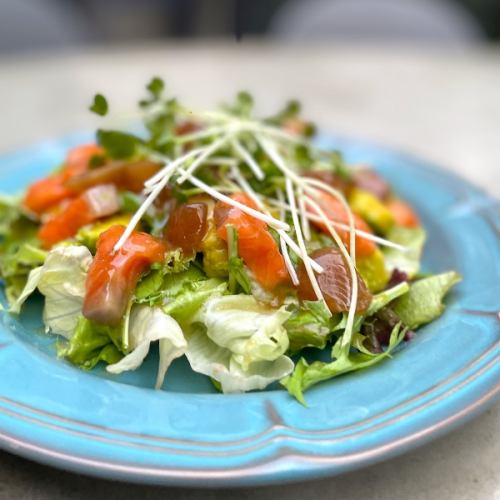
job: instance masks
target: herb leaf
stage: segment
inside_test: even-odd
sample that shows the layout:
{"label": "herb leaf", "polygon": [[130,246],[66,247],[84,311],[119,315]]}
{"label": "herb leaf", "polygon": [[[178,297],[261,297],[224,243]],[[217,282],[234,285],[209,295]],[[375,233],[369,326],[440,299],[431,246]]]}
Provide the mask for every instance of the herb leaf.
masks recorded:
{"label": "herb leaf", "polygon": [[149,83],[146,87],[153,97],[157,99],[160,97],[165,87],[164,82],[161,78],[157,77],[154,77]]}
{"label": "herb leaf", "polygon": [[105,116],[108,112],[109,108],[108,103],[105,97],[101,94],[96,94],[94,97],[93,103],[92,104],[89,108],[89,110],[100,116]]}
{"label": "herb leaf", "polygon": [[157,77],[153,77],[146,87],[150,95],[150,97],[139,102],[139,106],[144,108],[149,106],[157,102],[161,99],[165,86],[164,82],[161,78]]}
{"label": "herb leaf", "polygon": [[99,129],[97,132],[97,141],[107,152],[110,157],[114,159],[126,159],[132,157],[136,154],[138,147],[142,144],[142,140],[132,134],[120,131]]}
{"label": "herb leaf", "polygon": [[244,118],[249,118],[253,110],[254,104],[254,100],[250,93],[246,91],[240,91],[236,97],[236,102],[233,104],[224,106],[225,110],[230,113],[237,116]]}
{"label": "herb leaf", "polygon": [[228,256],[229,258],[228,263],[229,275],[228,290],[233,294],[237,292],[239,286],[247,294],[251,294],[251,282],[242,260],[238,255],[238,237],[236,229],[232,225],[228,225],[227,228],[228,242],[227,240],[228,248]]}

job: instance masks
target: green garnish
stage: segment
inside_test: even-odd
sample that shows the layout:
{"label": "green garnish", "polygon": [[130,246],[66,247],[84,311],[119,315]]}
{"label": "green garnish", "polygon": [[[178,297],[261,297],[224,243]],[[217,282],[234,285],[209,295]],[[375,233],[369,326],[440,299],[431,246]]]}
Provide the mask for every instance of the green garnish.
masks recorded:
{"label": "green garnish", "polygon": [[96,94],[94,97],[93,103],[92,104],[89,108],[89,110],[100,116],[105,116],[108,112],[109,108],[108,103],[105,97],[101,94]]}
{"label": "green garnish", "polygon": [[251,294],[251,281],[245,268],[244,262],[238,254],[238,235],[236,230],[233,225],[228,225],[227,228],[228,241],[227,239],[228,249],[228,266],[229,270],[228,289],[231,293],[237,293],[239,287],[247,294]]}

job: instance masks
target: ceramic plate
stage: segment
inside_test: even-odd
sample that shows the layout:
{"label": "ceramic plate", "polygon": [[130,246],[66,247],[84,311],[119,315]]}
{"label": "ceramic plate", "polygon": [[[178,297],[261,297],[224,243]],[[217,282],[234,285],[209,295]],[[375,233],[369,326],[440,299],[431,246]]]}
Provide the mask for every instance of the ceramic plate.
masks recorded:
{"label": "ceramic plate", "polygon": [[[108,375],[101,368],[86,373],[55,357],[54,338],[44,335],[41,322],[41,301],[31,301],[19,319],[0,312],[0,445],[7,450],[38,461],[82,473],[140,482],[197,486],[253,485],[305,479],[341,473],[402,453],[456,427],[491,404],[499,390],[499,308],[500,286],[499,203],[460,179],[410,156],[359,142],[333,138],[321,138],[322,145],[343,150],[349,162],[371,163],[390,180],[396,191],[416,207],[429,233],[423,268],[437,272],[455,268],[464,278],[449,296],[446,312],[440,319],[418,331],[417,337],[389,360],[366,371],[348,375],[316,386],[306,393],[308,408],[301,406],[284,391],[276,390],[238,395],[217,395],[207,379],[191,372],[185,361],[177,360],[169,372],[162,391],[153,390],[157,360],[153,357],[138,371],[118,377]],[[16,192],[60,163],[68,147],[90,139],[90,135],[78,135],[33,147],[0,159],[0,192]]]}

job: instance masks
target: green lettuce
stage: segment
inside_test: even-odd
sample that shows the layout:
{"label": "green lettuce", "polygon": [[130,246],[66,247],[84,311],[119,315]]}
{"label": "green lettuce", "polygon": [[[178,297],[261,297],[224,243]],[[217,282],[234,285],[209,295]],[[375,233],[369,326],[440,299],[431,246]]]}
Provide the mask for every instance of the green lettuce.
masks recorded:
{"label": "green lettuce", "polygon": [[287,307],[292,313],[290,318],[284,323],[290,342],[289,349],[289,353],[295,353],[306,347],[313,347],[321,349],[325,348],[332,332],[336,329],[337,325],[342,321],[342,314],[331,316],[325,311],[325,307],[321,302],[315,301],[304,301],[300,306],[293,304]]}
{"label": "green lettuce", "polygon": [[0,195],[0,238],[4,237],[9,236],[11,224],[20,217],[20,210],[19,206],[20,200],[19,196]]}
{"label": "green lettuce", "polygon": [[371,316],[396,299],[408,293],[410,289],[410,287],[407,282],[403,282],[373,296],[372,301],[365,315],[366,316]]}
{"label": "green lettuce", "polygon": [[56,248],[49,252],[43,265],[31,271],[26,286],[18,299],[11,308],[11,312],[19,312],[23,303],[36,288],[45,296],[45,303],[43,317],[47,330],[60,335],[70,338],[75,330],[82,307],[85,294],[85,281],[92,259],[90,251],[84,246],[69,245]]}
{"label": "green lettuce", "polygon": [[4,282],[7,299],[10,305],[16,301],[25,287],[30,270],[44,263],[46,252],[41,249],[36,234],[38,225],[22,213],[17,197],[0,196],[0,277]]}
{"label": "green lettuce", "polygon": [[393,350],[401,343],[404,338],[406,331],[398,324],[391,333],[389,345],[384,352],[375,354],[368,351],[360,352],[343,352],[341,345],[341,338],[336,343],[332,353],[334,360],[331,362],[325,362],[317,361],[310,364],[303,358],[298,361],[292,374],[282,379],[280,382],[288,391],[292,395],[300,402],[305,405],[305,402],[303,394],[305,390],[318,383],[338,376],[346,373],[366,368],[375,364],[390,356]]}
{"label": "green lettuce", "polygon": [[228,283],[228,291],[233,294],[237,293],[239,288],[246,294],[252,294],[252,288],[251,281],[243,261],[238,254],[238,235],[236,229],[231,225],[227,225],[228,249],[228,270],[229,274]]}
{"label": "green lettuce", "polygon": [[151,305],[162,303],[163,299],[168,296],[174,296],[182,287],[184,281],[198,281],[206,278],[202,271],[192,263],[192,257],[185,257],[181,250],[173,250],[163,264],[153,264],[150,270],[141,280],[138,284],[135,291],[135,301],[138,303],[147,303]]}
{"label": "green lettuce", "polygon": [[193,282],[185,282],[182,290],[172,297],[167,297],[162,308],[165,313],[170,315],[178,321],[182,323],[189,323],[197,312],[208,299],[221,295],[227,290],[227,284],[225,281],[215,278]]}
{"label": "green lettuce", "polygon": [[76,319],[76,325],[74,329],[73,334],[67,344],[59,347],[58,354],[76,365],[86,369],[92,369],[98,363],[102,361],[108,364],[117,363],[123,356],[120,348],[121,346],[120,340],[122,335],[122,327],[112,327],[97,324],[87,319],[79,314]]}
{"label": "green lettuce", "polygon": [[188,338],[187,358],[193,370],[209,376],[219,383],[223,392],[242,392],[255,389],[262,389],[272,382],[285,376],[293,370],[293,362],[285,354],[289,345],[287,333],[283,325],[291,314],[284,306],[278,309],[268,307],[256,301],[254,297],[246,295],[230,295],[211,298],[196,317],[196,322]]}
{"label": "green lettuce", "polygon": [[409,278],[413,278],[418,272],[420,268],[420,262],[423,249],[426,238],[425,230],[421,226],[414,228],[407,228],[399,226],[395,226],[390,230],[386,236],[388,240],[404,246],[409,249],[405,252],[394,248],[388,247],[384,248],[383,252],[385,257],[385,263],[386,269],[390,272],[396,269],[407,274]]}
{"label": "green lettuce", "polygon": [[421,325],[432,321],[439,317],[443,312],[445,307],[442,301],[444,297],[454,284],[458,283],[461,279],[460,275],[455,272],[448,272],[416,281],[411,284],[409,292],[397,300],[392,308],[406,326],[411,329],[415,329]]}
{"label": "green lettuce", "polygon": [[149,351],[152,342],[159,341],[159,365],[156,383],[156,388],[161,388],[166,372],[172,361],[185,353],[187,346],[181,327],[172,317],[164,313],[160,308],[141,305],[137,305],[132,308],[128,324],[128,344],[131,351],[117,363],[107,366],[107,371],[115,374],[137,369],[142,363]]}
{"label": "green lettuce", "polygon": [[164,267],[154,269],[142,279],[135,291],[135,303],[161,306],[164,313],[183,323],[189,323],[200,308],[209,298],[222,294],[226,291],[227,283],[221,279],[213,278],[208,279],[203,272],[195,264],[189,264],[188,268],[180,272],[171,272]]}

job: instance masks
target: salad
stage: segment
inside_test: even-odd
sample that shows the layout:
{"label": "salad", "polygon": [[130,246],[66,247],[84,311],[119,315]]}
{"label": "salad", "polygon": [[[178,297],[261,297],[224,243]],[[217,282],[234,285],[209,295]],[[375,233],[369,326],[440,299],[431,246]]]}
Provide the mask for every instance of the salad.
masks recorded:
{"label": "salad", "polygon": [[[69,151],[63,163],[49,175],[31,184],[21,196],[0,196],[0,272],[10,313],[18,315],[29,296],[37,292],[44,297],[43,321],[47,333],[57,335],[58,356],[86,370],[102,362],[112,375],[139,368],[152,349],[160,351],[156,387],[162,388],[168,368],[175,359],[185,355],[193,371],[206,375],[220,392],[231,393],[263,389],[277,383],[304,404],[304,392],[315,384],[352,371],[368,368],[388,357],[422,325],[433,321],[444,311],[443,297],[460,278],[454,271],[436,275],[420,273],[420,261],[426,233],[415,210],[395,193],[385,179],[369,168],[347,165],[339,152],[320,149],[312,141],[314,126],[300,117],[300,105],[294,100],[273,116],[259,120],[253,116],[253,98],[246,92],[239,93],[234,103],[213,111],[196,112],[165,96],[163,80],[155,77],[147,87],[147,97],[139,103],[144,125],[142,133],[100,129],[95,144],[84,144]],[[108,101],[98,93],[90,109],[101,116],[108,112]]]}

